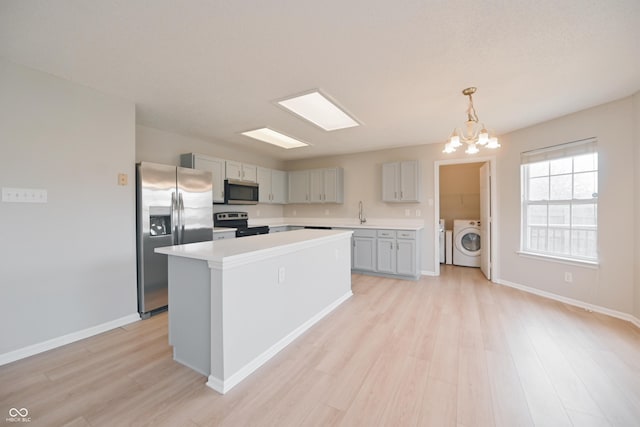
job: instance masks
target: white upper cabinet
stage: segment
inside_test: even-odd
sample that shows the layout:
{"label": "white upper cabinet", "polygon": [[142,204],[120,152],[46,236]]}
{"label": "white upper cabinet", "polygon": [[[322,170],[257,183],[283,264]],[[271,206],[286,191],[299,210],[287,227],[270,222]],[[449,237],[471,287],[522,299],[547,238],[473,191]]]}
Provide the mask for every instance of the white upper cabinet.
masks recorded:
{"label": "white upper cabinet", "polygon": [[283,204],[287,203],[288,186],[287,173],[284,171],[276,170],[272,170],[272,176],[271,174],[272,182],[272,203]]}
{"label": "white upper cabinet", "polygon": [[231,179],[244,181],[251,182],[257,182],[257,166],[234,161],[226,161],[226,178]]}
{"label": "white upper cabinet", "polygon": [[257,169],[257,181],[259,185],[259,203],[283,204],[286,203],[287,197],[287,173],[282,171],[259,167]]}
{"label": "white upper cabinet", "polygon": [[385,163],[382,166],[382,200],[386,202],[420,202],[420,166],[417,160],[408,161]]}
{"label": "white upper cabinet", "polygon": [[309,203],[309,170],[301,170],[299,171],[292,171],[288,173],[288,199],[289,203]]}
{"label": "white upper cabinet", "polygon": [[321,169],[309,170],[309,199],[310,203],[343,203],[344,195],[344,188],[343,168],[325,168]]}
{"label": "white upper cabinet", "polygon": [[195,169],[208,171],[212,173],[212,196],[214,203],[224,203],[224,190],[225,168],[225,160],[200,154],[192,153],[187,153],[180,156],[181,162],[181,166]]}

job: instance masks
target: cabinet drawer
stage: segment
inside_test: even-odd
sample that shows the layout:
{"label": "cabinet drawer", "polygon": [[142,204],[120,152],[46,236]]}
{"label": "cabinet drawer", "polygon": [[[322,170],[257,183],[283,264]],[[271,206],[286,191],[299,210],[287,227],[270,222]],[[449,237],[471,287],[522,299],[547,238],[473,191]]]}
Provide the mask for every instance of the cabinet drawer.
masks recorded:
{"label": "cabinet drawer", "polygon": [[355,229],[353,233],[353,237],[368,237],[375,238],[376,236],[376,230],[368,229]]}
{"label": "cabinet drawer", "polygon": [[397,231],[397,235],[396,235],[398,239],[416,239],[416,231],[408,231],[405,230],[401,231]]}
{"label": "cabinet drawer", "polygon": [[394,238],[396,238],[396,231],[394,230],[378,230],[377,233],[377,237]]}

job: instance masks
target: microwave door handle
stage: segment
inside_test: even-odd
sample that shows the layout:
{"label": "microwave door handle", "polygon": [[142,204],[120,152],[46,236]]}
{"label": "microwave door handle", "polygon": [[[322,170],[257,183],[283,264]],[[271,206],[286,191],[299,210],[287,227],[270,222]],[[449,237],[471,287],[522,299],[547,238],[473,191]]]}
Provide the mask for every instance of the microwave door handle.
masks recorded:
{"label": "microwave door handle", "polygon": [[185,223],[184,225],[185,215],[183,197],[181,191],[179,194],[179,203],[178,201],[179,207],[178,211],[179,219],[179,224],[180,228],[179,237],[179,244],[184,244],[184,237]]}
{"label": "microwave door handle", "polygon": [[171,227],[173,228],[173,232],[172,243],[174,244],[178,244],[178,236],[177,238],[178,231],[177,204],[176,197],[176,193],[172,191],[171,196],[171,208],[170,213]]}

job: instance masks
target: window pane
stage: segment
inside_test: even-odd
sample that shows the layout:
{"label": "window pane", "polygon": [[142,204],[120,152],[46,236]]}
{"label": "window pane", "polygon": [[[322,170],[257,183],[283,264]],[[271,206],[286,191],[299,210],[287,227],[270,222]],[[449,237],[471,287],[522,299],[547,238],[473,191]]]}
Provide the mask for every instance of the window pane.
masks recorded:
{"label": "window pane", "polygon": [[570,205],[549,205],[549,224],[551,225],[570,226],[571,212]]}
{"label": "window pane", "polygon": [[563,158],[550,161],[550,173],[551,175],[571,173],[572,171],[572,157]]}
{"label": "window pane", "polygon": [[526,248],[533,251],[546,251],[547,235],[547,231],[546,227],[538,227],[532,226],[528,228],[528,240]]}
{"label": "window pane", "polygon": [[533,205],[528,207],[527,211],[528,219],[528,224],[531,226],[542,226],[547,227],[547,206],[545,205],[539,206],[541,205]]}
{"label": "window pane", "polygon": [[571,230],[572,248],[571,255],[596,259],[597,258],[596,245],[596,230]]}
{"label": "window pane", "polygon": [[533,177],[546,176],[549,174],[549,162],[547,161],[543,161],[545,162],[532,163],[528,165],[528,167],[529,177]]}
{"label": "window pane", "polygon": [[549,199],[549,177],[540,177],[538,178],[533,178],[529,179],[529,187],[528,200],[536,201]]}
{"label": "window pane", "polygon": [[572,221],[573,225],[578,225],[597,226],[597,213],[596,204],[581,204],[579,205],[574,205],[572,213]]}
{"label": "window pane", "polygon": [[574,174],[574,199],[590,199],[597,196],[597,172],[583,172]]}
{"label": "window pane", "polygon": [[591,153],[574,157],[574,172],[595,171],[597,170],[597,153]]}
{"label": "window pane", "polygon": [[566,229],[551,229],[550,227],[549,232],[548,247],[548,251],[555,254],[566,255],[570,255],[570,230]]}
{"label": "window pane", "polygon": [[583,149],[560,146],[556,151],[552,148],[548,148],[538,158],[547,158],[548,160],[522,165],[523,191],[523,219],[522,248],[533,252],[576,259],[597,260],[598,154],[594,153],[575,155],[570,155]]}
{"label": "window pane", "polygon": [[572,197],[572,175],[560,175],[556,176],[550,176],[550,200],[570,200]]}

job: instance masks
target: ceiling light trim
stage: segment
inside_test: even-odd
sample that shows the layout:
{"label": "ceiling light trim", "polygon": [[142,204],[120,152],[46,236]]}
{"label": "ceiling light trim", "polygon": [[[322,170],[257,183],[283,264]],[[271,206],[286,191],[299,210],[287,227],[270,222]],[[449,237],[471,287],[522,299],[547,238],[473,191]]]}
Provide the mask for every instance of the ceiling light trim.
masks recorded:
{"label": "ceiling light trim", "polygon": [[[324,91],[318,88],[314,88],[297,94],[274,100],[274,104],[285,111],[306,121],[323,130],[328,132],[362,126],[363,122],[358,119],[347,109]],[[310,117],[290,106],[284,105],[288,101],[293,101],[313,94],[317,94],[327,102],[334,109],[330,110],[332,114],[341,114],[343,119],[349,124],[336,126],[329,125],[327,126],[322,124],[322,118],[314,117]]]}

